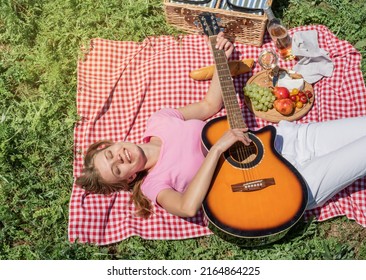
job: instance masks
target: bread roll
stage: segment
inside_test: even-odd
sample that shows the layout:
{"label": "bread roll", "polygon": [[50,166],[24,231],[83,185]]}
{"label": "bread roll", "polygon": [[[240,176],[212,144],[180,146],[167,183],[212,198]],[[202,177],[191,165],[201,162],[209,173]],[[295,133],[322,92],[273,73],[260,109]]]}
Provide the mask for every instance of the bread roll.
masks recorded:
{"label": "bread roll", "polygon": [[[229,65],[230,71],[232,76],[236,76],[245,73],[250,72],[254,64],[254,60],[252,59],[242,59],[244,60],[239,60],[229,61]],[[191,71],[189,75],[192,79],[197,80],[205,80],[212,79],[215,68],[215,65],[212,65],[204,67]]]}

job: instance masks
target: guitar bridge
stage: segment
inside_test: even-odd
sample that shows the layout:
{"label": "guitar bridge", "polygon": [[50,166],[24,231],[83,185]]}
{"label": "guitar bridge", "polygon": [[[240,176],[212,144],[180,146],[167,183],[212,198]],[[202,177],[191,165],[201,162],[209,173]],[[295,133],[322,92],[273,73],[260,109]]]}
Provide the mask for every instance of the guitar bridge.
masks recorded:
{"label": "guitar bridge", "polygon": [[255,191],[263,189],[267,187],[275,184],[275,182],[274,178],[267,178],[265,179],[255,180],[247,182],[240,183],[232,185],[231,185],[233,193],[234,192],[246,192]]}

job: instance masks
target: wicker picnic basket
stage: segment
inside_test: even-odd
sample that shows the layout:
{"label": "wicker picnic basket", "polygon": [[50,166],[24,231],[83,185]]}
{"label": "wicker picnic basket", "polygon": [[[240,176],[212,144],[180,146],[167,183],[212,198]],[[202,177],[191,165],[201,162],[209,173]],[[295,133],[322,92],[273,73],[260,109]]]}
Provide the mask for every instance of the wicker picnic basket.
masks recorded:
{"label": "wicker picnic basket", "polygon": [[[267,16],[264,14],[262,9],[250,9],[238,7],[237,5],[232,4],[233,0],[164,0],[164,6],[166,19],[168,23],[188,33],[199,33],[203,30],[197,25],[197,16],[204,12],[209,12],[214,14],[220,21],[220,26],[233,38],[238,42],[251,45],[260,46],[263,44],[263,38],[266,30]],[[265,5],[272,6],[272,0],[267,0]],[[225,4],[226,9],[223,8],[223,4]]]}

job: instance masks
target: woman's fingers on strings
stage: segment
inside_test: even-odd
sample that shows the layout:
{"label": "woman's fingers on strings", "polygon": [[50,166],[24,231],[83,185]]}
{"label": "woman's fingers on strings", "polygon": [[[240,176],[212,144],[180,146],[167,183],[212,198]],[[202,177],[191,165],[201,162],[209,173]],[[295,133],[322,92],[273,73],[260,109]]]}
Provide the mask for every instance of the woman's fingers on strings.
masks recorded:
{"label": "woman's fingers on strings", "polygon": [[[234,48],[234,46],[231,41],[227,38],[225,37],[224,32],[220,32],[217,36],[216,38],[216,42],[215,47],[217,49],[224,50],[227,56],[228,57],[229,57]],[[209,37],[207,36],[205,36],[206,42],[209,43]]]}
{"label": "woman's fingers on strings", "polygon": [[229,57],[234,49],[234,47],[231,41],[225,37],[223,32],[220,32],[217,37],[216,49],[224,50],[226,54],[227,57]]}
{"label": "woman's fingers on strings", "polygon": [[247,133],[246,133],[248,130],[248,128],[242,128],[238,129],[233,129],[233,131],[236,135],[239,141],[246,145],[250,145],[250,144],[252,141],[249,137]]}
{"label": "woman's fingers on strings", "polygon": [[226,49],[230,48],[231,43],[227,38],[223,37],[217,37],[216,47],[217,49],[221,49],[228,50]]}

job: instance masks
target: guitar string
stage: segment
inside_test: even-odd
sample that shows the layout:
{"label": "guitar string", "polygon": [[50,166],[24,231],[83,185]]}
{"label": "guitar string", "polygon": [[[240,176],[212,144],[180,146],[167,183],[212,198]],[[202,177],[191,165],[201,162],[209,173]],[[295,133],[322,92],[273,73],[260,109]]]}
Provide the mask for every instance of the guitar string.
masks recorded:
{"label": "guitar string", "polygon": [[[235,146],[235,151],[238,156],[240,166],[244,175],[247,175],[246,181],[248,181],[252,179],[253,175],[251,171],[246,169],[246,161],[249,160],[250,154],[250,153],[247,146],[244,146],[244,144],[240,142],[237,142]],[[231,102],[228,106],[228,110],[230,110],[234,111],[234,109],[238,110],[239,108],[238,103],[237,105],[237,101],[233,96]],[[234,122],[240,120],[238,114],[240,113],[240,118],[241,116],[241,112],[237,112],[236,113],[229,114],[237,119],[233,120]],[[245,125],[242,121],[239,125],[237,123],[232,126],[236,127],[240,127],[244,129]]]}
{"label": "guitar string", "polygon": [[[240,127],[242,128],[247,127],[246,126],[242,119],[241,113],[242,112],[237,110],[240,110],[239,104],[237,102],[236,95],[231,95],[229,99],[228,110],[232,110],[231,116],[235,116],[234,123],[236,120],[236,124],[232,124],[232,127]],[[252,179],[251,178],[251,172],[244,171],[245,167],[245,162],[244,162],[249,156],[250,155],[247,148],[243,144],[238,142],[235,146],[235,151],[237,154],[239,159],[239,163],[241,167],[243,175],[247,175],[250,177],[246,179],[248,180]],[[229,85],[225,85],[232,91],[230,92],[235,92],[235,88],[234,88],[229,68],[227,72],[229,78],[231,79],[226,82]],[[237,123],[239,120],[239,124]],[[233,111],[236,110],[236,112]]]}
{"label": "guitar string", "polygon": [[[238,155],[239,159],[239,164],[243,171],[243,179],[246,173],[249,176],[248,181],[253,180],[259,176],[257,169],[251,169],[249,165],[252,160],[251,155],[256,154],[254,150],[252,150],[254,144],[247,146],[241,143],[236,143],[235,149]],[[226,95],[227,101],[227,109],[232,111],[232,113],[227,115],[235,116],[236,124],[232,123],[231,127],[243,127],[241,128],[247,127],[243,119],[236,95],[230,95],[229,98]],[[231,76],[224,51],[222,51],[218,62],[226,65],[226,69],[224,71],[227,77],[230,77],[230,80],[225,81],[223,86],[226,90],[227,87],[231,92],[235,92],[235,88]],[[248,163],[244,163],[246,159]],[[238,126],[237,121],[240,121]],[[244,174],[244,169],[247,171]]]}
{"label": "guitar string", "polygon": [[[234,89],[231,74],[229,68],[227,64],[227,60],[225,55],[225,51],[219,50],[214,49],[213,43],[215,42],[216,38],[211,39],[211,44],[216,62],[217,71],[220,72],[220,81],[221,89],[226,92],[227,88],[234,92],[235,92],[235,87]],[[249,158],[250,154],[247,147],[240,143],[235,143],[232,149],[236,152],[236,156],[238,157],[239,163],[244,181],[245,182],[254,179],[249,168],[249,172],[245,170],[246,165],[244,161]],[[225,96],[224,100],[225,106],[227,110],[233,112],[227,115],[230,116],[237,115],[237,111],[235,115],[234,109],[239,109],[240,108],[235,95],[234,97],[230,96],[230,97]],[[233,123],[233,120],[228,117],[231,128],[239,128],[238,124]],[[222,81],[222,74],[225,74],[225,77],[229,77],[231,80]],[[247,126],[246,125],[241,118],[242,124],[239,126],[243,128]],[[218,65],[223,66],[227,66],[218,70]],[[235,120],[238,120],[238,116],[236,116]],[[241,117],[241,111],[240,114]],[[249,176],[249,178],[246,177]]]}
{"label": "guitar string", "polygon": [[[225,54],[225,50],[221,50],[221,56],[219,50],[215,49],[216,41],[217,36],[213,36],[213,33],[209,27],[207,30],[211,45],[211,48],[213,52],[216,64],[217,71],[221,71],[217,66],[217,59],[222,65],[226,65],[225,69],[227,77],[230,77],[229,87],[232,87],[231,91],[235,93],[235,88],[232,80],[230,71]],[[248,172],[245,172],[245,159],[251,160],[249,148],[245,146],[241,143],[242,144],[234,144],[239,156],[239,164],[241,168],[244,181],[250,181],[246,178],[246,174],[250,175],[253,169],[249,167]],[[246,127],[245,122],[243,121],[239,104],[237,102],[237,98],[234,103],[232,99],[231,104],[228,100],[224,101],[225,107],[228,107],[227,110],[233,110],[233,108],[239,108],[241,118],[240,119],[242,123],[242,128]],[[208,27],[205,16],[201,19],[204,21],[206,27]],[[231,122],[231,128],[238,127]],[[223,90],[222,80],[220,79],[221,90]],[[232,120],[228,116],[229,124]],[[220,57],[216,57],[219,53]],[[221,61],[221,57],[225,61]],[[254,176],[248,176],[250,177],[254,178]],[[237,115],[235,119],[238,119]],[[249,147],[252,147],[252,143]],[[236,94],[234,96],[236,99]],[[229,103],[229,104],[225,104],[225,103]]]}
{"label": "guitar string", "polygon": [[[236,111],[239,109],[239,105],[237,104],[236,95],[229,95],[231,96],[226,96],[227,100],[226,105],[228,112],[228,117],[231,124],[231,128],[237,128],[239,127],[244,128],[245,126],[244,122],[237,116],[238,112]],[[251,172],[247,172],[245,169],[245,160],[249,155],[246,148],[241,143],[237,142],[232,148],[232,150],[237,158],[239,162],[239,164],[244,181],[245,182],[251,179]],[[235,88],[233,86],[231,75],[230,71],[228,67],[224,51],[223,50],[220,56],[224,58],[222,63],[225,63],[226,67],[226,76],[229,77],[228,80],[224,81],[225,91],[227,87],[231,92],[235,92]],[[240,114],[241,116],[241,111]]]}

